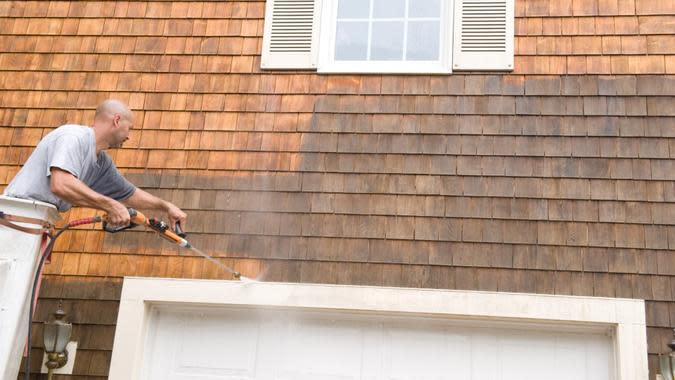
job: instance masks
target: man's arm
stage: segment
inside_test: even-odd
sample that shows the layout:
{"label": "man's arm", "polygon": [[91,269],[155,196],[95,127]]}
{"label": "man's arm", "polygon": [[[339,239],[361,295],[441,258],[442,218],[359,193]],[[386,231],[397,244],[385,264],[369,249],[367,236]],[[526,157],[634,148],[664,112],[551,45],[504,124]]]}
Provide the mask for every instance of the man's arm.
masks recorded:
{"label": "man's arm", "polygon": [[171,226],[175,231],[175,225],[177,221],[184,227],[187,215],[179,208],[171,203],[137,188],[131,196],[122,202],[129,207],[140,209],[148,209],[163,210],[167,213]]}
{"label": "man's arm", "polygon": [[114,225],[127,225],[130,221],[130,217],[127,208],[122,204],[93,190],[69,172],[60,169],[53,166],[50,170],[50,189],[56,196],[74,205],[89,207],[101,210],[106,211],[108,215],[108,222]]}

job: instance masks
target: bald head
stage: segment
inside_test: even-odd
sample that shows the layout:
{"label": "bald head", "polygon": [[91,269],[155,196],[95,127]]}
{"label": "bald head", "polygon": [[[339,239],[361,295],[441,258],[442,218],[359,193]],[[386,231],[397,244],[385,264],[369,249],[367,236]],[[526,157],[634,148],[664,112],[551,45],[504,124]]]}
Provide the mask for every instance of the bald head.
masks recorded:
{"label": "bald head", "polygon": [[132,114],[128,107],[122,102],[117,100],[112,99],[108,99],[100,104],[96,109],[95,119],[102,120],[107,120],[112,119],[115,115],[119,115],[129,120],[133,119],[132,118]]}
{"label": "bald head", "polygon": [[133,115],[127,105],[120,101],[112,99],[109,99],[101,103],[97,108],[95,114],[93,127],[95,131],[98,150],[111,148],[119,148],[129,137],[130,130],[133,126]]}

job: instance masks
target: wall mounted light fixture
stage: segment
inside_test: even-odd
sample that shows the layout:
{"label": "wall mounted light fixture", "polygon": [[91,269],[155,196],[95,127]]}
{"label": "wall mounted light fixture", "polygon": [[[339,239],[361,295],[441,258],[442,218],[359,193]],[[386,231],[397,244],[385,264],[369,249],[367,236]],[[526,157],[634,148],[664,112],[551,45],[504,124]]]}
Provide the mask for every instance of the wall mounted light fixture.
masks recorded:
{"label": "wall mounted light fixture", "polygon": [[51,379],[53,370],[65,366],[68,361],[68,352],[66,349],[67,344],[69,343],[72,331],[72,324],[68,323],[64,320],[66,315],[62,308],[61,302],[59,302],[58,309],[53,313],[54,317],[53,321],[49,322],[45,322],[43,336],[45,351],[47,355],[47,363],[45,364],[48,369],[48,379]]}
{"label": "wall mounted light fixture", "polygon": [[[675,380],[675,337],[666,345],[670,348],[671,352],[666,354],[660,354],[659,357],[660,373],[663,380]],[[673,329],[674,337],[675,335],[675,329]]]}

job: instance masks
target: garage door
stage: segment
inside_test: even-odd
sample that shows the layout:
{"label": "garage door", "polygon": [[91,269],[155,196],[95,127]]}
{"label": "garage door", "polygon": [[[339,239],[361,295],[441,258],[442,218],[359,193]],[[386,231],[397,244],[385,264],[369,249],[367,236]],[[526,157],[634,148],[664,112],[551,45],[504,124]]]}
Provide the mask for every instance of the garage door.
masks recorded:
{"label": "garage door", "polygon": [[141,379],[158,379],[352,380],[360,379],[385,380],[526,380],[530,379],[601,380],[614,379],[612,338],[600,333],[547,332],[544,328],[519,329],[512,326],[487,327],[479,322],[460,322],[439,318],[415,317],[339,312],[303,311],[267,308],[181,308],[163,306],[155,308],[151,319]]}

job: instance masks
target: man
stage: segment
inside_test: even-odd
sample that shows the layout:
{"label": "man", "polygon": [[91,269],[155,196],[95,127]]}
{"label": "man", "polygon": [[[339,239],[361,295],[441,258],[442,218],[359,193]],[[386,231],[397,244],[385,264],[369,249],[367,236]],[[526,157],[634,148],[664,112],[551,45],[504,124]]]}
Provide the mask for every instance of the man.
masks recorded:
{"label": "man", "polygon": [[173,229],[178,221],[183,225],[186,219],[186,214],[176,206],[135,187],[120,174],[105,150],[109,148],[120,148],[127,139],[133,124],[133,114],[125,104],[116,100],[107,100],[97,107],[92,127],[77,125],[64,125],[46,135],[40,142],[27,161],[5,190],[5,195],[12,197],[37,200],[55,205],[61,213],[74,206],[83,206],[103,210],[108,214],[108,222],[113,225],[126,225],[131,221],[127,208],[165,210]]}

